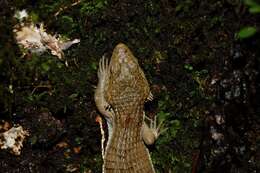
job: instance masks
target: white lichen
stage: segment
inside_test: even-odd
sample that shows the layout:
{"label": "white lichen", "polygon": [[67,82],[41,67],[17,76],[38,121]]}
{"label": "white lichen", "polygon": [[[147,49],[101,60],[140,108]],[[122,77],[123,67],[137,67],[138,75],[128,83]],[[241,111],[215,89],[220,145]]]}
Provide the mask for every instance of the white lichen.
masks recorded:
{"label": "white lichen", "polygon": [[[51,54],[58,57],[59,59],[63,59],[64,54],[62,50],[66,50],[67,49],[74,44],[78,43],[81,41],[79,39],[75,39],[71,41],[69,40],[65,40],[61,39],[55,35],[52,35],[46,32],[44,28],[44,24],[41,23],[39,26],[31,22],[25,24],[25,23],[20,21],[20,23],[15,26],[13,30],[17,43],[23,47],[23,48],[39,55],[48,50],[50,50]],[[16,12],[15,17],[19,19],[26,18],[28,18],[28,13],[24,10]]]}
{"label": "white lichen", "polygon": [[225,121],[223,115],[216,114],[215,116],[215,120],[218,125],[220,125],[224,123],[225,123]]}
{"label": "white lichen", "polygon": [[28,14],[26,10],[24,9],[20,11],[16,11],[15,15],[13,16],[16,18],[20,20],[24,19],[22,18],[27,18],[28,16]]}
{"label": "white lichen", "polygon": [[10,129],[2,133],[0,133],[0,148],[3,149],[9,149],[12,154],[16,155],[20,155],[21,151],[21,149],[23,146],[23,142],[26,136],[29,136],[29,132],[26,130],[24,130],[22,126],[16,126],[18,127],[13,127]]}
{"label": "white lichen", "polygon": [[32,24],[28,26],[22,26],[22,27],[18,29],[14,29],[13,32],[15,33],[15,37],[18,44],[20,45],[25,49],[27,49],[34,53],[39,54],[41,54],[47,50],[46,46],[43,44],[42,39],[41,32],[45,32],[40,30],[44,29],[41,27],[39,28]]}

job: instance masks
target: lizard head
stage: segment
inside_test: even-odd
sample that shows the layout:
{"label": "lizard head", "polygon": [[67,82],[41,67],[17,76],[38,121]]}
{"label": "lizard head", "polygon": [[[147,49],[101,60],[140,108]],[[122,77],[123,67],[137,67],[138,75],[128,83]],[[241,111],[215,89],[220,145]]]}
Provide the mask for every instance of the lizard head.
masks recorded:
{"label": "lizard head", "polygon": [[138,63],[137,59],[126,45],[122,43],[120,43],[114,48],[113,53],[110,62],[109,66],[110,70],[109,90],[110,90],[114,91],[114,95],[112,91],[113,98],[120,95],[127,95],[128,92],[137,94],[139,98],[145,99],[148,97],[149,93],[149,85],[145,76],[141,68]]}
{"label": "lizard head", "polygon": [[132,78],[136,75],[140,75],[138,74],[137,74],[139,69],[138,61],[137,60],[129,49],[125,44],[120,43],[114,48],[113,53],[110,64],[111,73],[116,77],[121,80],[127,80]]}

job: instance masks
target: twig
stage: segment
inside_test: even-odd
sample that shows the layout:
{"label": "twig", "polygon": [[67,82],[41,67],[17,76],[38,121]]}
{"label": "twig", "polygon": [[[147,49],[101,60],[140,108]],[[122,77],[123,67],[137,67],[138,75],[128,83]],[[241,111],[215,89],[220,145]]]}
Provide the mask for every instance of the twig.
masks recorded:
{"label": "twig", "polygon": [[37,87],[36,85],[31,93],[32,94],[37,90],[35,89],[42,88],[46,88],[51,89],[52,86],[50,85],[37,85]]}
{"label": "twig", "polygon": [[82,1],[78,0],[77,1],[67,6],[62,7],[54,14],[55,18],[57,16],[62,12],[68,8],[76,5],[80,3]]}

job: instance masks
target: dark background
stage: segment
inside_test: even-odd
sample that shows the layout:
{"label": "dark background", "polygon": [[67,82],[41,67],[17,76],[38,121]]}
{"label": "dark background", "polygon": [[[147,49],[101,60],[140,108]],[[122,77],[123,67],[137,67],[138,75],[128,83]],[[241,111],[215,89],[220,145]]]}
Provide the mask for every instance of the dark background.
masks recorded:
{"label": "dark background", "polygon": [[[30,136],[26,139],[20,156],[15,156],[4,150],[0,150],[0,172],[6,173],[35,172],[45,173],[68,172],[73,169],[77,172],[101,172],[102,162],[100,144],[101,138],[99,126],[94,120],[98,113],[93,99],[94,87],[97,83],[97,71],[99,59],[105,54],[109,58],[114,47],[120,42],[127,44],[139,61],[151,86],[154,100],[146,104],[146,114],[152,118],[156,115],[160,121],[164,120],[164,127],[169,129],[159,137],[155,145],[149,148],[151,153],[153,163],[157,171],[163,173],[173,172],[180,173],[188,172],[209,173],[221,172],[234,173],[256,173],[260,168],[260,138],[259,115],[260,111],[259,78],[260,43],[259,34],[259,6],[256,1],[224,0],[193,0],[157,0],[124,0],[120,1],[104,0],[82,0],[76,5],[71,5],[74,1],[59,0],[55,1],[47,0],[16,0],[12,1],[0,0],[0,115],[1,123],[20,124],[30,132]],[[81,42],[65,51],[65,60],[60,60],[47,52],[39,56],[22,52],[17,45],[12,31],[18,20],[13,17],[15,11],[26,9],[33,22],[37,23],[44,22],[47,32],[53,34],[57,33],[72,38],[80,38]],[[222,138],[217,140],[212,139],[212,133],[222,134]],[[216,123],[216,115],[224,119],[221,124]],[[256,32],[250,31],[246,27],[256,28]],[[67,60],[68,66],[64,65]]]}

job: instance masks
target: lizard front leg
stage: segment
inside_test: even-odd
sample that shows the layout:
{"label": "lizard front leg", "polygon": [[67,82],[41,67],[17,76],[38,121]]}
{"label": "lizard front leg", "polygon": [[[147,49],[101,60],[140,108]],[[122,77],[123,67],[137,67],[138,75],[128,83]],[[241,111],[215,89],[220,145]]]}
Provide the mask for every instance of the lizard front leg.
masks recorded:
{"label": "lizard front leg", "polygon": [[107,59],[103,56],[100,61],[99,63],[98,76],[98,83],[97,87],[95,91],[95,102],[98,109],[101,114],[105,116],[105,117],[108,121],[112,121],[113,117],[113,113],[110,106],[105,99],[104,94],[109,78],[110,71],[109,70],[109,63]]}
{"label": "lizard front leg", "polygon": [[[109,64],[107,59],[103,56],[100,61],[99,63],[98,76],[98,84],[95,90],[95,95],[94,97],[96,105],[99,111],[105,118],[107,123],[108,129],[108,141],[111,137],[112,131],[112,127],[113,111],[111,107],[107,102],[105,99],[104,94],[109,78],[110,71],[109,70]],[[102,124],[102,119],[101,117],[97,117],[96,121],[99,122],[102,138],[101,142],[102,156],[104,159],[105,155],[105,150],[104,145],[105,139],[105,135]]]}

